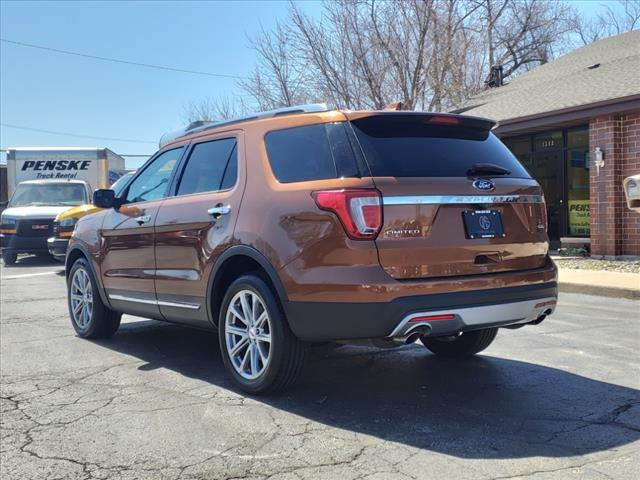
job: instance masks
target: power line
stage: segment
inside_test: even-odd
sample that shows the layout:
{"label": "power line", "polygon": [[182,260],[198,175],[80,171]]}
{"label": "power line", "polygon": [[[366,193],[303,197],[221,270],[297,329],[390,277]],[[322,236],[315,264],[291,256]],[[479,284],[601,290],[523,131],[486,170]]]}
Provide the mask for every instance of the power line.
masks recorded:
{"label": "power line", "polygon": [[140,143],[157,144],[157,142],[153,141],[130,139],[121,138],[113,137],[106,137],[80,134],[56,131],[41,129],[34,128],[10,124],[2,123],[0,125],[4,127],[49,134],[69,136],[83,138],[104,140],[115,141],[119,141],[133,143]]}
{"label": "power line", "polygon": [[148,158],[152,156],[154,154],[129,154],[117,153],[117,155],[124,157],[133,157]]}
{"label": "power line", "polygon": [[[134,157],[147,158],[152,156],[152,154],[133,154],[115,153],[118,155],[122,157]],[[6,149],[2,148],[1,150],[0,148],[0,153],[7,153],[9,149]],[[5,165],[7,164],[2,164]]]}
{"label": "power line", "polygon": [[76,56],[98,60],[150,68],[191,74],[225,78],[242,79],[246,77],[234,75],[190,70],[158,65],[130,61],[119,59],[88,54],[38,45],[6,39],[0,38],[0,41],[14,45],[53,52],[63,54]]}

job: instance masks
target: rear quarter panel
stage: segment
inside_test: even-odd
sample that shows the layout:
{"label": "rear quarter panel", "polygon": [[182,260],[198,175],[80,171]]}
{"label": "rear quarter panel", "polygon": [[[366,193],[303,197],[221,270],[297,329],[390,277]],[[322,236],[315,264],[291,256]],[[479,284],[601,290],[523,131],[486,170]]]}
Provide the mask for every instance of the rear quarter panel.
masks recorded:
{"label": "rear quarter panel", "polygon": [[[255,121],[245,128],[246,142],[247,184],[235,232],[238,243],[251,246],[263,254],[278,271],[290,298],[298,298],[305,293],[295,290],[299,282],[321,287],[344,280],[343,275],[362,279],[362,273],[359,269],[380,269],[374,242],[349,240],[336,215],[318,209],[311,195],[315,190],[343,188],[370,188],[374,186],[371,178],[348,178],[288,183],[278,183],[272,172],[263,139],[265,134],[270,131],[329,121],[344,121],[345,117],[339,111],[319,114],[291,115],[275,121]],[[293,281],[283,267],[292,263],[298,266],[294,270],[303,276]]]}

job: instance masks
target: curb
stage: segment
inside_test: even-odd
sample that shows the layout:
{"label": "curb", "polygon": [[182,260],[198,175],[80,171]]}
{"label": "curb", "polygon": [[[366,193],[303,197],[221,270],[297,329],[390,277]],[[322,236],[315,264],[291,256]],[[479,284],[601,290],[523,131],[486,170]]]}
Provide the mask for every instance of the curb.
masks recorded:
{"label": "curb", "polygon": [[614,298],[622,298],[636,300],[640,299],[640,290],[636,289],[602,286],[578,283],[558,282],[559,292],[566,293],[575,293],[600,296]]}

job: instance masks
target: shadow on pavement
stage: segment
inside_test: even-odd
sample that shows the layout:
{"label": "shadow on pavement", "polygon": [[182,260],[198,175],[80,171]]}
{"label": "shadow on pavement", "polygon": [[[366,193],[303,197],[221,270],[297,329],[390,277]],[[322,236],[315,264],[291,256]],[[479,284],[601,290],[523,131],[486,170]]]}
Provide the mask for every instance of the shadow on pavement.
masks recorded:
{"label": "shadow on pavement", "polygon": [[3,265],[4,268],[17,269],[21,268],[42,267],[52,266],[55,267],[63,267],[64,264],[53,259],[54,258],[47,254],[40,255],[19,255],[17,261],[14,265]]}
{"label": "shadow on pavement", "polygon": [[[632,411],[625,413],[640,402],[638,390],[592,379],[550,367],[485,355],[461,361],[444,361],[430,354],[419,344],[392,350],[345,346],[322,355],[312,353],[299,382],[285,394],[269,397],[254,397],[258,402],[331,426],[462,458],[520,458],[540,456],[563,457],[602,451],[637,441],[640,437],[640,429],[625,423],[631,420]],[[147,363],[139,368],[141,373],[158,368],[166,368],[228,389],[232,388],[222,365],[216,334],[155,322],[126,323],[111,340],[98,342],[100,346],[134,356]]]}

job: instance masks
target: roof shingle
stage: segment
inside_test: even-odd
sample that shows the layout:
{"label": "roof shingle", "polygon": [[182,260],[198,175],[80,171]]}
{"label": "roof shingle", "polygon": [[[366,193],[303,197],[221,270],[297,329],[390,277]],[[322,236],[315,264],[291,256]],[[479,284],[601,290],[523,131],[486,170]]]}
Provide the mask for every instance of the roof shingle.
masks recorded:
{"label": "roof shingle", "polygon": [[456,108],[454,112],[486,117],[502,121],[546,113],[640,94],[640,29],[597,41],[568,53],[549,63],[542,65],[511,80],[505,86],[485,90]]}

